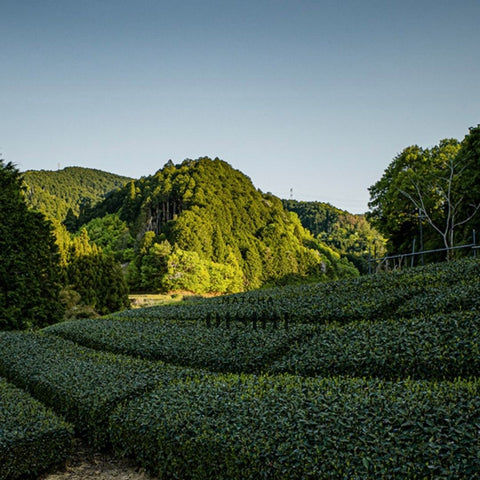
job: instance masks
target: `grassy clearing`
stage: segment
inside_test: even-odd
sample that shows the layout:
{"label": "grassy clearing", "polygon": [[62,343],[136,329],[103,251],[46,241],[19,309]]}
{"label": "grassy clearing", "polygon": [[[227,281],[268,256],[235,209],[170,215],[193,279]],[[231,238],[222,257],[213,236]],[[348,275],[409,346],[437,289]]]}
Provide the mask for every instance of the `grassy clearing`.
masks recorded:
{"label": "grassy clearing", "polygon": [[130,294],[129,297],[132,308],[135,309],[176,304],[180,302],[185,302],[198,300],[204,298],[210,298],[216,295],[200,295],[184,291],[177,291],[179,292],[174,292],[162,294]]}

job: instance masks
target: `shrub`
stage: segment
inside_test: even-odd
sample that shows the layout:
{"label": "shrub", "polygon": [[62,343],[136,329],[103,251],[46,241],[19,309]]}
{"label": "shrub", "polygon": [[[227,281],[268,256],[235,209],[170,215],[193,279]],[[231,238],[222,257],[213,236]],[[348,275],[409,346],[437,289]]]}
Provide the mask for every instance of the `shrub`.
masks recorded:
{"label": "shrub", "polygon": [[461,261],[430,265],[397,272],[366,276],[341,281],[265,289],[204,300],[193,305],[181,304],[149,308],[148,311],[129,311],[119,314],[120,318],[135,318],[148,316],[150,319],[199,321],[208,322],[211,318],[224,325],[227,321],[251,324],[260,320],[275,325],[290,325],[298,323],[329,324],[333,323],[346,324],[362,320],[371,321],[385,320],[400,317],[412,318],[420,314],[447,313],[457,310],[468,310],[480,307],[480,298],[476,293],[480,288],[480,264],[478,260],[467,259]]}
{"label": "shrub", "polygon": [[313,325],[295,325],[289,329],[274,329],[270,324],[265,328],[252,329],[251,325],[233,323],[229,326],[209,327],[202,323],[142,319],[134,320],[120,320],[115,317],[96,320],[87,320],[67,322],[55,325],[44,331],[49,334],[54,334],[92,348],[141,357],[154,360],[160,360],[182,366],[189,366],[197,368],[204,368],[214,371],[243,373],[260,372],[289,349],[290,345],[311,334],[314,329]]}
{"label": "shrub", "polygon": [[351,323],[345,326],[323,326],[303,342],[298,342],[280,359],[271,366],[271,372],[285,372],[310,376],[322,376],[345,375],[362,377],[367,376],[394,380],[408,377],[422,379],[452,380],[458,377],[475,377],[480,371],[480,311],[422,316],[414,319]]}
{"label": "shrub", "polygon": [[97,446],[105,445],[108,439],[105,430],[109,414],[118,402],[141,394],[179,375],[178,369],[162,364],[91,350],[62,339],[37,334],[19,333],[4,333],[0,343],[0,374],[28,391],[34,396],[74,423],[78,431],[88,433],[90,440]]}
{"label": "shrub", "polygon": [[34,476],[46,470],[52,466],[63,463],[66,459],[70,452],[73,428],[55,415],[43,405],[31,397],[25,392],[13,386],[0,377],[0,479],[15,479],[24,476]]}
{"label": "shrub", "polygon": [[440,383],[418,382],[409,380],[395,383],[356,379],[303,379],[291,376],[255,376],[221,375],[216,377],[192,379],[175,383],[119,407],[111,417],[110,434],[117,454],[136,457],[142,465],[161,478],[204,479],[319,479],[346,478],[473,479],[479,471],[480,382],[461,381]]}

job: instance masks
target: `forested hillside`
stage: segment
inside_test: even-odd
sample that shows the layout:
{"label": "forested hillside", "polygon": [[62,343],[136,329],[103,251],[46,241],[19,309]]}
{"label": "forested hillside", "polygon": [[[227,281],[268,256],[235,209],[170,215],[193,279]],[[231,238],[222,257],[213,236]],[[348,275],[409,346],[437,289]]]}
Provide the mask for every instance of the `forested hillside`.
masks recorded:
{"label": "forested hillside", "polygon": [[44,213],[49,219],[61,222],[67,220],[67,224],[80,214],[81,209],[93,205],[102,200],[105,195],[112,190],[123,186],[131,178],[124,177],[94,169],[78,167],[67,167],[62,170],[54,171],[28,171],[23,173],[26,190],[26,196],[27,204],[33,209]]}
{"label": "forested hillside", "polygon": [[[301,224],[296,215],[285,210],[280,199],[257,190],[247,176],[220,159],[201,158],[197,160],[187,160],[176,166],[170,161],[154,175],[130,182],[120,190],[111,192],[104,200],[83,214],[81,219],[92,240],[102,233],[101,224],[107,222],[111,227],[111,241],[126,253],[122,259],[130,262],[127,273],[132,290],[152,291],[181,289],[199,292],[234,292],[256,288],[266,284],[278,284],[296,281],[334,279],[358,274],[357,270],[337,253],[314,238]],[[104,248],[113,248],[108,238],[102,238]]]}
{"label": "forested hillside", "polygon": [[383,256],[386,250],[385,245],[386,241],[383,237],[367,220],[364,215],[356,215],[339,209],[327,203],[291,200],[283,200],[283,204],[286,209],[297,214],[302,224],[306,228],[320,241],[345,256],[361,270],[367,271],[366,259],[370,256],[379,257]]}
{"label": "forested hillside", "polygon": [[0,329],[11,330],[40,327],[69,317],[92,316],[120,310],[129,306],[128,289],[121,267],[110,254],[91,242],[85,229],[73,237],[57,219],[48,218],[40,211],[36,211],[28,206],[25,198],[24,177],[11,162],[7,163],[0,159]]}

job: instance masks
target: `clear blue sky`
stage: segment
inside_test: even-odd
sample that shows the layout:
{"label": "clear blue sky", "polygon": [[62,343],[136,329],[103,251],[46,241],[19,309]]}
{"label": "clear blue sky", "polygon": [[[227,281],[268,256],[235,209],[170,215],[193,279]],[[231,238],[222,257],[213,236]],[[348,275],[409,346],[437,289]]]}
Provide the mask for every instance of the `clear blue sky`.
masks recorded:
{"label": "clear blue sky", "polygon": [[257,188],[288,199],[292,188],[295,199],[324,201],[357,214],[367,210],[368,187],[378,180],[395,155],[408,145],[432,146],[448,136],[461,140],[480,119],[480,0],[238,0],[171,0],[0,0],[0,153],[22,170],[33,169],[54,170],[73,165],[91,167],[137,178],[155,173],[171,158],[175,163],[204,156],[219,157],[249,176]]}

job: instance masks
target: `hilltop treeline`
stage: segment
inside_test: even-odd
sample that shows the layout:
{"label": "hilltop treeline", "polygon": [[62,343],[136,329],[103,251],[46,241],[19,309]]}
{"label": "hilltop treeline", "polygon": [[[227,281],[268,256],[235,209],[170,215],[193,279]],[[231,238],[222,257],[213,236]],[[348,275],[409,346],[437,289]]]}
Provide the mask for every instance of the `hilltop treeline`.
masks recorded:
{"label": "hilltop treeline", "polygon": [[78,167],[68,167],[57,171],[48,171],[44,170],[36,171],[30,170],[23,174],[26,201],[30,207],[43,213],[51,220],[67,223],[80,215],[82,210],[98,203],[109,192],[124,185],[130,178],[94,169]]}
{"label": "hilltop treeline", "polygon": [[384,255],[386,250],[385,246],[386,240],[367,220],[365,215],[352,214],[348,212],[337,208],[327,203],[291,200],[283,200],[283,204],[286,209],[297,214],[302,224],[306,228],[321,242],[345,256],[350,261],[363,273],[368,272],[368,256],[379,257]]}
{"label": "hilltop treeline", "polygon": [[128,261],[127,278],[132,289],[146,291],[171,290],[190,290],[198,293],[213,292],[236,292],[269,284],[280,284],[296,281],[334,279],[358,274],[354,266],[320,241],[302,226],[297,216],[285,210],[280,199],[270,194],[265,194],[255,188],[249,178],[222,160],[205,157],[197,160],[187,160],[176,166],[170,161],[154,175],[130,182],[121,189],[112,192],[101,202],[83,213],[78,220],[88,232],[93,241],[97,241],[96,232],[101,233],[100,222],[118,225],[112,231],[111,239],[103,238],[104,248],[116,250],[123,261]]}

